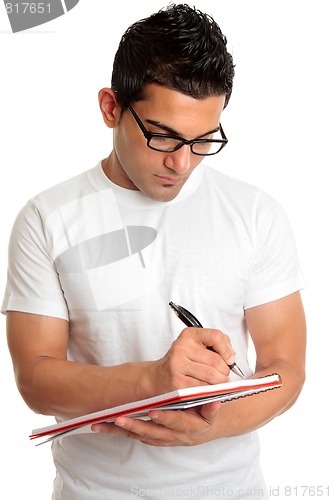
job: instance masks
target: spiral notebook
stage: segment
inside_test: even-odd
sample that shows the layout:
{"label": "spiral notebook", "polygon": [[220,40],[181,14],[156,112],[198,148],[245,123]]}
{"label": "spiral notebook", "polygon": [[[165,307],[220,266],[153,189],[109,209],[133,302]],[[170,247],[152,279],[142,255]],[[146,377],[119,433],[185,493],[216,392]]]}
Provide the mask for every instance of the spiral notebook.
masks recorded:
{"label": "spiral notebook", "polygon": [[91,425],[96,423],[113,422],[116,417],[125,415],[134,418],[138,418],[149,419],[148,415],[149,411],[154,409],[163,410],[185,410],[189,408],[206,404],[215,401],[219,401],[224,402],[281,387],[282,383],[281,377],[277,374],[272,374],[260,378],[235,381],[220,384],[186,388],[180,389],[157,396],[92,413],[44,427],[33,430],[30,436],[30,440],[41,438],[47,438],[41,444],[75,434],[92,432]]}

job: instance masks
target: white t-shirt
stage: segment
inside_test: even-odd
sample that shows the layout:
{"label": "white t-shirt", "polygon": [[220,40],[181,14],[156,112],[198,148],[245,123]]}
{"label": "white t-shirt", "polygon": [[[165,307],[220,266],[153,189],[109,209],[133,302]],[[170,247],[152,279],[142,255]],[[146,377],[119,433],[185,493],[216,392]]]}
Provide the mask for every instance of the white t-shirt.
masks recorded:
{"label": "white t-shirt", "polygon": [[[248,376],[252,373],[247,358],[248,335],[244,318],[244,309],[275,300],[301,289],[304,285],[297,258],[293,236],[286,216],[277,202],[257,188],[224,175],[202,164],[198,166],[176,199],[166,203],[151,200],[138,191],[127,190],[111,183],[100,165],[33,198],[19,214],[14,226],[10,244],[8,282],[2,310],[15,310],[70,319],[68,359],[84,363],[110,365],[133,361],[152,360],[162,357],[184,327],[168,306],[169,300],[180,304],[194,312],[204,326],[221,329],[230,336],[238,364]],[[237,437],[223,438],[194,447],[153,447],[125,438],[102,434],[79,435],[63,438],[52,445],[57,474],[53,500],[104,500],[114,498],[118,500],[145,496],[153,499],[194,497],[201,499],[213,497],[244,498],[268,498],[258,463],[259,448],[257,434],[253,432]]]}

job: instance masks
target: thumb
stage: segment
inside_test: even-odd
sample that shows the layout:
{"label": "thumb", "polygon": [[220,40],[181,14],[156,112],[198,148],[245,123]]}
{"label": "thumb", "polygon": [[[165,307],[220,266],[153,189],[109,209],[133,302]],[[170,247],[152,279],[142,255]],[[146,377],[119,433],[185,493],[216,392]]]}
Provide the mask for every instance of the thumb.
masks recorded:
{"label": "thumb", "polygon": [[215,418],[217,415],[221,407],[221,402],[219,401],[215,401],[201,406],[200,414],[208,423],[212,423]]}

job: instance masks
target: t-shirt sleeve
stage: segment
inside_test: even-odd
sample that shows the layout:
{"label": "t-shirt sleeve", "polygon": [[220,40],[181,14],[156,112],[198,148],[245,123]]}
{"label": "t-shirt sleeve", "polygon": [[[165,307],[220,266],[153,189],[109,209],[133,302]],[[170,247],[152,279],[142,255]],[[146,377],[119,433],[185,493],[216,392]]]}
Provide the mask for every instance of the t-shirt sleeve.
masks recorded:
{"label": "t-shirt sleeve", "polygon": [[258,199],[253,215],[254,252],[252,264],[249,271],[249,278],[244,303],[244,309],[252,307],[278,299],[300,290],[305,287],[305,281],[300,268],[295,240],[290,223],[284,211],[278,202],[262,192]]}
{"label": "t-shirt sleeve", "polygon": [[43,221],[37,208],[33,203],[29,202],[18,215],[13,227],[9,244],[8,267],[7,285],[1,311],[5,313],[10,310],[25,312],[56,317],[68,320],[68,310],[58,277],[48,250],[48,244],[44,229]]}

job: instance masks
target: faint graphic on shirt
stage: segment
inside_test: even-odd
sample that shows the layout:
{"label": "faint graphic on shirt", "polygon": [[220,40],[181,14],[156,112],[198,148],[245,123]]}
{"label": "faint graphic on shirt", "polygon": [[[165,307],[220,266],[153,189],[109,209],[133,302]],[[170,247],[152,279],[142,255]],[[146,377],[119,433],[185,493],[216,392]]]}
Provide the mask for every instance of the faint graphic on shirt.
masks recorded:
{"label": "faint graphic on shirt", "polygon": [[65,205],[49,216],[46,222],[46,230],[50,229],[53,243],[54,264],[59,276],[63,276],[67,283],[70,278],[73,288],[77,282],[84,286],[89,286],[97,310],[103,310],[123,304],[139,297],[158,287],[165,278],[165,268],[163,260],[163,255],[156,228],[144,225],[124,225],[116,203],[111,192],[106,196],[100,196],[96,193],[86,196]]}
{"label": "faint graphic on shirt", "polygon": [[105,234],[96,237],[71,247],[55,260],[55,264],[58,271],[69,273],[86,271],[97,267],[102,267],[130,257],[137,254],[143,268],[147,268],[142,251],[154,241],[157,235],[157,231],[153,228],[146,226],[124,226],[124,228]]}
{"label": "faint graphic on shirt", "polygon": [[132,300],[146,293],[160,284],[164,278],[164,267],[161,262],[156,263],[156,250],[153,245],[158,232],[153,228],[145,226],[126,226],[122,229],[104,234],[70,248],[56,259],[55,264],[60,273],[78,273],[85,272],[88,278],[95,302],[98,310],[110,308]]}

